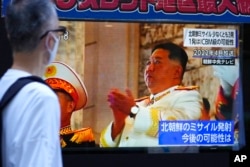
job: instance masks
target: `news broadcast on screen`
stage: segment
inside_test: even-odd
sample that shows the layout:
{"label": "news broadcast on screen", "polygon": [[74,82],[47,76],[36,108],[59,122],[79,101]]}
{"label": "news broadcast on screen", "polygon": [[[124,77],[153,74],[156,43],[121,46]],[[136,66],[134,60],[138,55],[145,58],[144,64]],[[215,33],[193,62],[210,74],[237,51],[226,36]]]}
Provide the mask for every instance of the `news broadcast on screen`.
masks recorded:
{"label": "news broadcast on screen", "polygon": [[[213,0],[208,1],[150,0],[54,0],[61,26],[66,27],[66,33],[60,36],[60,44],[55,62],[49,65],[43,77],[54,86],[56,78],[63,80],[73,87],[72,90],[77,92],[71,96],[75,101],[84,99],[82,106],[73,110],[67,126],[61,127],[60,135],[62,150],[64,155],[80,154],[84,156],[88,154],[127,154],[132,153],[154,155],[158,154],[165,155],[180,153],[194,154],[198,153],[223,152],[230,156],[228,163],[244,162],[250,157],[241,150],[248,150],[246,129],[249,124],[249,112],[245,105],[246,94],[243,76],[247,65],[243,64],[247,56],[243,43],[250,37],[245,35],[244,25],[250,22],[249,1]],[[12,0],[2,0],[2,10],[1,17],[5,17],[6,7]],[[84,88],[84,93],[78,90],[77,84],[71,75],[77,76]],[[58,82],[59,87],[62,82]]]}

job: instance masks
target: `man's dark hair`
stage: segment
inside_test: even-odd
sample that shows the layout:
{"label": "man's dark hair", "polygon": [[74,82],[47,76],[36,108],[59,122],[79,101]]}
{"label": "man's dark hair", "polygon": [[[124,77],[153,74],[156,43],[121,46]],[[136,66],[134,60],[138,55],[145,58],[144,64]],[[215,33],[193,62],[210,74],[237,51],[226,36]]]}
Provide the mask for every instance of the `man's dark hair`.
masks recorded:
{"label": "man's dark hair", "polygon": [[6,26],[6,30],[8,34],[10,43],[12,47],[13,51],[29,51],[35,49],[38,44],[40,40],[40,37],[45,30],[46,32],[46,27],[48,26],[50,19],[49,19],[53,13],[53,9],[51,5],[51,0],[14,0],[10,2],[7,8],[6,16],[5,20]]}
{"label": "man's dark hair", "polygon": [[176,44],[169,42],[166,43],[164,43],[156,45],[152,50],[152,54],[156,49],[161,49],[168,50],[170,52],[169,57],[170,58],[168,59],[175,60],[179,61],[183,69],[183,72],[182,77],[186,69],[186,65],[188,60],[188,58],[187,54],[183,48]]}

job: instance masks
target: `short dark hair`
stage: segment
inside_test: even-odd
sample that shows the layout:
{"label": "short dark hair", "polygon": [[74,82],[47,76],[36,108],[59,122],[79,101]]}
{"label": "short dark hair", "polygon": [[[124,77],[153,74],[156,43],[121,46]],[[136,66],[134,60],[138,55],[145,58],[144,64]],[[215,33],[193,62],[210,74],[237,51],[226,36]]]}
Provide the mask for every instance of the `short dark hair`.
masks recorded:
{"label": "short dark hair", "polygon": [[161,49],[168,50],[170,52],[169,57],[169,59],[174,60],[175,60],[179,61],[183,69],[183,72],[182,77],[186,69],[186,65],[188,60],[188,57],[186,51],[180,46],[171,42],[167,42],[165,43],[158,44],[152,49],[152,53],[157,49]]}
{"label": "short dark hair", "polygon": [[7,8],[6,16],[5,20],[6,26],[6,30],[9,37],[9,40],[13,50],[16,51],[26,51],[33,50],[38,44],[40,40],[39,38],[46,26],[48,26],[50,19],[49,19],[53,13],[53,6],[51,0],[14,0],[10,2]]}

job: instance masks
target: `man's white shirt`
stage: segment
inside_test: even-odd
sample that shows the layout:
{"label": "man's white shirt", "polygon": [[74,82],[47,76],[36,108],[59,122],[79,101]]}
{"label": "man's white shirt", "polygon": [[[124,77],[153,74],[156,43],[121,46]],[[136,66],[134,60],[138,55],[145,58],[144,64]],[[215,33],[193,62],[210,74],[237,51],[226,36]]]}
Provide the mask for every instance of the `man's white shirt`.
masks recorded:
{"label": "man's white shirt", "polygon": [[[60,123],[60,110],[58,98],[49,87],[41,83],[33,82],[22,88],[19,92],[6,107],[3,112],[3,138],[2,143],[3,161],[4,167],[62,167],[62,159],[59,135]],[[28,73],[20,70],[9,69],[0,80],[0,99],[7,89],[19,78],[32,75]]]}

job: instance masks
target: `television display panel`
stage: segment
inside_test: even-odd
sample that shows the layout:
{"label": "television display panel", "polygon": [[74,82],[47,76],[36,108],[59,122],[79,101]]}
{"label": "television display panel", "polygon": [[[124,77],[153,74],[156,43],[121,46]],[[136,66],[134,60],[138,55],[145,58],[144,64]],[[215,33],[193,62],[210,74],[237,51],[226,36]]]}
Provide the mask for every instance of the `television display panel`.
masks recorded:
{"label": "television display panel", "polygon": [[[58,10],[60,16],[62,20],[66,19],[67,21],[61,21],[61,24],[67,26],[68,32],[61,40],[61,44],[56,61],[64,62],[71,66],[80,76],[83,80],[88,92],[88,101],[84,109],[74,112],[71,118],[71,128],[76,131],[80,129],[91,129],[94,135],[96,146],[94,147],[81,146],[73,147],[63,147],[64,163],[65,166],[78,166],[80,161],[85,164],[99,164],[105,163],[110,164],[110,160],[121,160],[123,165],[131,164],[131,160],[146,164],[153,162],[155,164],[164,162],[177,166],[191,160],[193,165],[198,164],[204,165],[205,161],[207,166],[229,166],[228,152],[207,154],[195,154],[195,161],[189,156],[183,156],[183,154],[168,154],[168,156],[161,154],[152,155],[145,157],[142,153],[168,153],[175,150],[169,150],[169,146],[163,145],[156,147],[100,147],[99,143],[101,131],[112,121],[112,115],[106,99],[110,88],[117,87],[123,90],[127,87],[131,89],[135,98],[140,98],[149,94],[144,83],[142,71],[145,69],[145,62],[144,58],[150,56],[150,50],[156,42],[172,41],[182,46],[188,51],[189,60],[186,73],[183,80],[183,85],[187,84],[197,85],[202,97],[206,97],[210,105],[211,122],[215,120],[216,107],[215,103],[218,96],[216,94],[220,82],[218,78],[212,76],[213,65],[206,64],[209,62],[214,62],[214,58],[194,56],[195,52],[202,55],[209,51],[214,50],[223,51],[227,56],[229,51],[234,54],[227,58],[237,57],[239,60],[239,89],[237,99],[232,101],[231,111],[236,111],[239,121],[237,129],[233,127],[233,143],[225,144],[207,144],[201,143],[194,147],[197,144],[184,145],[181,143],[170,147],[181,148],[188,146],[192,146],[191,152],[200,152],[210,150],[238,150],[245,146],[245,135],[249,136],[243,129],[249,129],[249,107],[247,99],[249,94],[247,80],[249,71],[247,66],[249,50],[248,27],[244,24],[249,22],[249,17],[246,9],[248,5],[243,5],[237,9],[241,10],[239,15],[232,13],[233,8],[230,1],[222,1],[226,7],[221,9],[229,10],[211,14],[203,13],[202,16],[198,13],[189,15],[191,13],[173,15],[164,13],[162,19],[157,13],[150,13],[139,15],[128,14],[128,17],[120,17],[120,11],[107,11],[108,15],[103,15],[96,11],[86,10],[87,14],[82,10],[76,15],[64,15],[64,11]],[[226,46],[215,47],[211,46],[210,48],[203,46],[196,47],[192,46],[184,46],[184,39],[191,39],[182,37],[182,42],[179,41],[184,32],[184,27],[189,32],[195,29],[206,29],[219,30],[235,30],[237,35],[234,39],[236,47],[227,48]],[[1,4],[2,6],[0,10],[5,11],[5,4],[10,0],[3,0]],[[232,119],[226,120],[235,125],[234,118],[235,112],[232,112]],[[2,56],[9,55],[9,51],[1,50]],[[142,16],[142,22],[136,22],[137,16]],[[74,19],[68,19],[72,16],[81,20],[75,22]],[[207,85],[203,83],[206,78],[210,78]],[[114,18],[122,22],[110,22]],[[246,29],[242,34],[242,22]],[[0,38],[2,42],[6,43],[6,38]],[[206,89],[210,83],[213,89]],[[92,156],[88,153],[102,153]],[[117,153],[125,153],[120,156],[114,156]],[[230,155],[230,162],[236,158]],[[242,104],[243,99],[242,95],[244,92],[244,107]],[[181,149],[178,149],[174,151],[185,152]],[[2,14],[2,22],[4,18],[4,11]],[[185,24],[192,23],[193,19],[196,24]],[[140,154],[128,154],[126,153],[139,153]],[[238,4],[242,2],[234,2],[234,4]],[[5,26],[1,22],[1,28]],[[1,37],[4,35],[1,29]],[[244,64],[244,72],[241,66]],[[214,25],[209,23],[220,23]],[[243,51],[241,45],[245,46]],[[166,142],[165,137],[161,139]],[[70,13],[71,10],[64,10]],[[2,69],[6,70],[5,65]],[[122,20],[131,20],[126,22]],[[183,27],[182,32],[179,30]],[[176,23],[171,24],[172,21]],[[167,27],[169,30],[165,31]]]}
{"label": "television display panel", "polygon": [[[245,145],[243,114],[241,72],[240,74],[242,53],[240,34],[241,27],[239,25],[221,24],[188,24],[145,22],[135,22],[75,21],[61,21],[60,24],[67,27],[67,34],[61,37],[61,42],[56,61],[65,63],[72,67],[80,76],[85,84],[88,95],[88,101],[85,107],[81,110],[75,111],[71,119],[71,128],[76,131],[83,128],[91,128],[96,143],[95,147],[79,147],[83,150],[106,151],[111,149],[116,151],[123,150],[133,151],[142,150],[150,153],[189,152],[198,152],[203,149],[219,149],[238,150]],[[102,140],[101,134],[113,120],[113,115],[107,100],[108,93],[111,89],[116,88],[123,92],[128,88],[132,91],[133,97],[136,99],[150,95],[144,80],[144,71],[151,54],[152,49],[155,45],[166,42],[172,42],[184,48],[188,56],[188,60],[181,86],[185,91],[196,89],[201,96],[204,107],[201,110],[201,116],[197,119],[170,119],[158,117],[153,142],[143,142],[135,138],[137,144],[125,145],[117,143],[111,146],[101,144]],[[66,146],[64,150],[71,149]]]}

